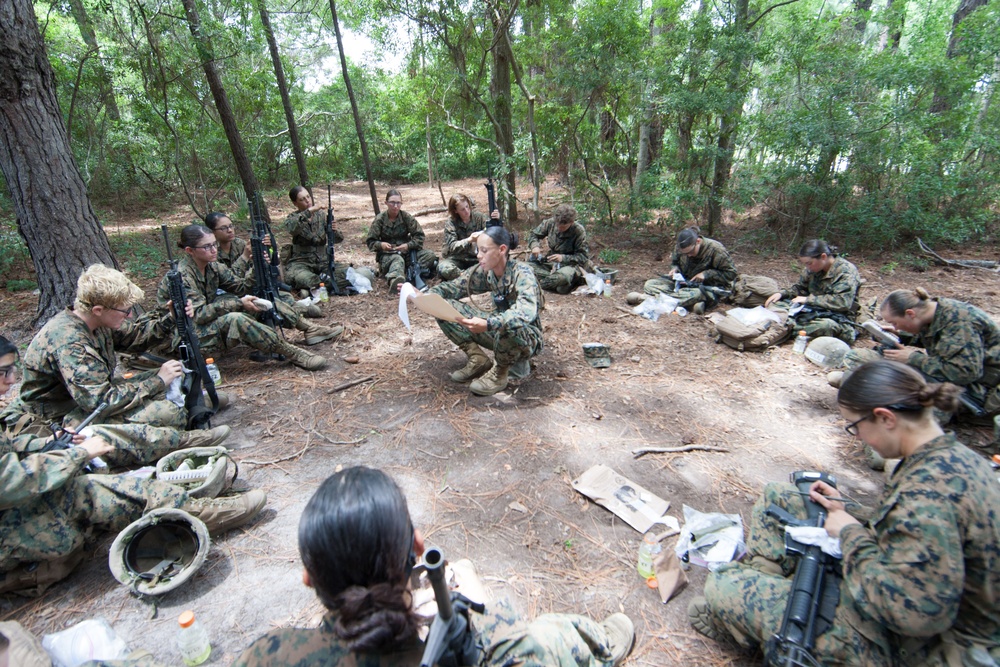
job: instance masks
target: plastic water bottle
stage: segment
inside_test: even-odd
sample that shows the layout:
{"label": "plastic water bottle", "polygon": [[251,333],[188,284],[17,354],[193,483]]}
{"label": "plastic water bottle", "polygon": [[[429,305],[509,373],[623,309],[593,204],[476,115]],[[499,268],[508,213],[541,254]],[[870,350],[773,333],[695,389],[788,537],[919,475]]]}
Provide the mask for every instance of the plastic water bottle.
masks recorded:
{"label": "plastic water bottle", "polygon": [[329,301],[329,292],[322,281],[319,286],[317,294],[319,301],[324,303]]}
{"label": "plastic water bottle", "polygon": [[612,294],[612,285],[610,279],[605,279],[604,286],[603,296],[610,298]]}
{"label": "plastic water bottle", "polygon": [[205,361],[207,371],[214,385],[221,385],[222,381],[221,374],[217,366],[214,362],[214,358],[207,358]]}
{"label": "plastic water bottle", "polygon": [[211,647],[208,635],[203,626],[196,620],[194,612],[189,609],[181,613],[178,620],[180,627],[177,637],[178,648],[185,665],[192,666],[199,665],[207,661],[211,653]]}
{"label": "plastic water bottle", "polygon": [[654,564],[656,557],[662,552],[662,547],[652,530],[643,535],[643,541],[639,548],[637,564],[637,572],[645,579],[655,576],[655,571]]}
{"label": "plastic water bottle", "polygon": [[796,337],[793,346],[793,353],[798,354],[804,354],[808,345],[809,339],[805,331],[803,329]]}

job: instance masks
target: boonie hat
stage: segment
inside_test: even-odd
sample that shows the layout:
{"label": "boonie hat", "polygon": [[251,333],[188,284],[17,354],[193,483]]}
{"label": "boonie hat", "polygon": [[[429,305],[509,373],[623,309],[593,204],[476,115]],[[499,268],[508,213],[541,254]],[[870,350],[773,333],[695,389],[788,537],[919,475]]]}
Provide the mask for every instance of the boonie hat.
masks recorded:
{"label": "boonie hat", "polygon": [[201,520],[182,510],[168,508],[154,509],[128,526],[115,538],[109,553],[109,566],[115,579],[140,594],[153,596],[162,595],[179,587],[194,575],[205,561],[211,544],[208,528]]}
{"label": "boonie hat", "polygon": [[605,368],[611,365],[610,347],[602,343],[587,343],[582,346],[586,361],[592,366],[596,368]]}

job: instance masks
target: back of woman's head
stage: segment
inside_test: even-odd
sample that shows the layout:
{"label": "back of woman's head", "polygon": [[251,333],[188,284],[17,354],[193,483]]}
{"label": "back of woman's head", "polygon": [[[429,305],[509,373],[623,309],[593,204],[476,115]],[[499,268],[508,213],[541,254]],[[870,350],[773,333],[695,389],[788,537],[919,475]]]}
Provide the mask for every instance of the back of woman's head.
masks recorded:
{"label": "back of woman's head", "polygon": [[576,209],[572,206],[568,204],[559,204],[553,212],[553,219],[555,223],[559,225],[571,223],[576,220]]}
{"label": "back of woman's head", "polygon": [[678,235],[676,241],[676,248],[680,250],[684,250],[695,244],[700,236],[700,231],[698,227],[689,227],[681,231]]}
{"label": "back of woman's head", "polygon": [[8,339],[0,334],[0,357],[7,356],[5,355],[12,354],[17,355],[18,353],[16,346]]}
{"label": "back of woman's head", "polygon": [[417,626],[407,586],[410,572],[415,562],[413,529],[404,495],[392,479],[381,471],[359,466],[346,469],[329,477],[308,502],[299,523],[299,550],[305,568],[321,602],[335,614],[334,632],[353,650],[370,652],[392,648],[414,636]]}
{"label": "back of woman's head", "polygon": [[206,226],[210,229],[214,231],[222,219],[229,217],[225,213],[219,212],[211,212],[205,216],[204,221]]}
{"label": "back of woman's head", "polygon": [[818,239],[813,239],[807,241],[801,246],[797,256],[804,257],[817,258],[824,254],[833,257],[837,255],[837,247],[829,245],[825,241]]}
{"label": "back of woman's head", "polygon": [[857,413],[867,413],[878,407],[889,408],[902,414],[910,413],[916,417],[926,408],[937,408],[946,412],[955,411],[962,389],[950,383],[927,382],[917,370],[905,364],[887,360],[878,360],[864,365],[853,371],[843,382],[838,392],[838,404]]}
{"label": "back of woman's head", "polygon": [[509,251],[516,249],[518,245],[518,235],[514,232],[507,229],[499,225],[490,225],[483,230],[483,234],[487,235],[497,246],[506,245]]}
{"label": "back of woman's head", "polygon": [[77,312],[89,312],[96,306],[101,306],[105,308],[120,308],[138,303],[144,298],[144,291],[133,283],[120,271],[100,264],[95,264],[88,267],[78,278],[74,307]]}
{"label": "back of woman's head", "polygon": [[184,227],[181,231],[178,243],[178,247],[183,248],[194,247],[198,246],[202,238],[206,236],[214,236],[214,233],[207,226],[196,224],[192,224]]}
{"label": "back of woman's head", "polygon": [[894,291],[887,296],[882,305],[881,309],[894,317],[903,317],[907,310],[922,311],[927,308],[931,301],[931,297],[923,287],[918,287],[914,290],[898,290]]}

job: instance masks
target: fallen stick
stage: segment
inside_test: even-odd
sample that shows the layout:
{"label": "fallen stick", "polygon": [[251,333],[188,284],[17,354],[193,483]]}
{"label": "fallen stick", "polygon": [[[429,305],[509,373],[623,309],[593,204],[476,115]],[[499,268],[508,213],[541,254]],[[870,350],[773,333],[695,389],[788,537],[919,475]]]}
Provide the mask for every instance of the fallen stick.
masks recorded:
{"label": "fallen stick", "polygon": [[705,451],[729,453],[727,448],[705,445],[697,445],[694,444],[677,447],[655,448],[643,448],[632,450],[633,458],[638,458],[646,454],[655,453],[680,453],[694,451]]}
{"label": "fallen stick", "polygon": [[415,217],[436,213],[446,212],[448,210],[446,206],[440,207],[432,207],[420,210],[412,214]]}
{"label": "fallen stick", "polygon": [[375,376],[369,376],[343,383],[327,390],[327,394],[332,394],[373,380]]}
{"label": "fallen stick", "polygon": [[949,260],[942,257],[925,244],[922,239],[918,238],[918,245],[924,253],[931,256],[939,263],[943,265],[965,268],[975,268],[984,269],[996,272],[1000,266],[999,262],[986,260]]}

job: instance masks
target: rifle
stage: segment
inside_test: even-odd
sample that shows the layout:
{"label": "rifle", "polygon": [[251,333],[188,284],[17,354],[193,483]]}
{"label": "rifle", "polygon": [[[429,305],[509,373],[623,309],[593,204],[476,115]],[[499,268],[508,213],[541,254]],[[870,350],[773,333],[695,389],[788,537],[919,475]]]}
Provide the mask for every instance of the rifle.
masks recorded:
{"label": "rifle", "polygon": [[[488,199],[487,227],[494,226],[503,226],[502,212],[497,208],[494,185],[491,172],[489,173],[487,183],[483,185],[486,188]],[[493,210],[497,210],[500,214],[500,218],[494,219],[491,216]]]}
{"label": "rifle", "polygon": [[[873,340],[878,344],[876,349],[880,352],[885,349],[899,349],[903,347],[899,337],[883,329],[873,320],[868,320],[859,326],[870,334]],[[974,417],[983,417],[986,413],[984,406],[977,404],[964,390],[958,398],[960,404],[968,410]],[[929,380],[936,382],[940,380],[924,375]]]}
{"label": "rifle", "polygon": [[418,261],[418,254],[416,249],[411,249],[408,254],[409,260],[407,263],[406,270],[407,281],[411,283],[418,291],[423,292],[429,288],[422,278],[422,268]]}
{"label": "rifle", "polygon": [[[280,259],[278,255],[276,241],[268,224],[261,214],[259,200],[259,193],[254,193],[252,200],[248,200],[251,220],[251,243],[254,280],[253,295],[267,300],[277,305],[280,287],[290,289],[287,285],[283,285],[280,280]],[[287,323],[275,306],[258,314],[260,321],[273,327],[283,328]],[[264,245],[264,239],[269,237],[271,241],[270,249]]]}
{"label": "rifle", "polygon": [[[45,444],[38,452],[45,453],[56,450],[68,449],[72,443],[73,433],[53,423],[49,425],[53,433],[53,439]],[[93,412],[88,415],[80,424],[76,426],[75,431],[78,433],[85,428],[105,410],[108,406],[107,402],[102,401]]]}
{"label": "rifle", "polygon": [[[200,341],[186,310],[187,299],[182,276],[172,255],[167,227],[164,223],[161,228],[166,247],[170,269],[166,276],[173,308],[176,327],[179,338],[178,355],[184,370],[181,389],[185,397],[185,406],[188,416],[188,429],[210,428],[210,419],[218,410],[219,402],[214,383],[209,374],[200,349]],[[209,407],[205,405],[202,389],[203,383],[213,406]]]}
{"label": "rifle", "polygon": [[[823,552],[819,546],[805,545],[785,535],[786,552],[799,558],[784,616],[779,631],[767,641],[765,647],[765,664],[774,667],[820,667],[820,663],[811,654],[817,636],[826,631],[832,623],[838,602],[841,576],[839,560]],[[827,516],[825,509],[808,497],[809,488],[816,480],[823,481],[836,489],[836,478],[826,473],[801,471],[791,474],[791,481],[803,495],[808,517],[801,521],[773,503],[764,512],[786,525],[823,527]]]}
{"label": "rifle", "polygon": [[335,251],[333,233],[334,215],[332,205],[332,197],[329,183],[327,187],[328,193],[328,208],[326,222],[327,254],[327,273],[320,276],[320,279],[326,284],[330,286],[330,292],[336,296],[345,296],[349,294],[352,288],[341,290],[337,283],[335,271]]}
{"label": "rifle", "polygon": [[674,291],[676,292],[683,288],[688,287],[700,290],[706,299],[713,303],[721,299],[731,297],[732,291],[721,287],[705,285],[704,283],[694,283],[685,279],[683,275],[678,272],[674,276],[662,275],[663,278],[674,281]]}
{"label": "rifle", "polygon": [[482,614],[486,607],[481,603],[475,603],[460,593],[450,593],[445,578],[445,561],[442,553],[439,549],[431,548],[424,554],[424,566],[432,585],[438,609],[427,638],[420,667],[472,667],[479,665],[482,655],[482,647],[478,639],[478,634],[469,619],[469,610]]}

